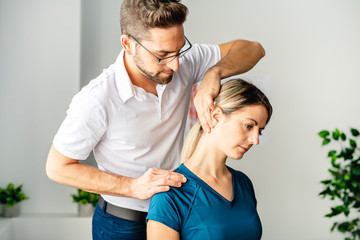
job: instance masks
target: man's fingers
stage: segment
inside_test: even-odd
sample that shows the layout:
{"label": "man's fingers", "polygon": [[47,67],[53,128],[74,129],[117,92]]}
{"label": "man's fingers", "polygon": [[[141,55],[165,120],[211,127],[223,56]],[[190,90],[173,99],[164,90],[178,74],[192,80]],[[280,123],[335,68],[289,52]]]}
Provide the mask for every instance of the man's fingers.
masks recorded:
{"label": "man's fingers", "polygon": [[165,192],[171,189],[170,188],[169,186],[157,186],[159,187],[155,187],[151,188],[151,189],[149,193],[149,195],[153,196],[155,194],[161,192]]}
{"label": "man's fingers", "polygon": [[210,132],[212,127],[213,127],[212,123],[211,114],[211,109],[207,107],[206,107],[203,112],[202,117],[199,117],[200,122],[204,130],[209,133]]}
{"label": "man's fingers", "polygon": [[196,98],[196,96],[194,100],[195,107],[197,111],[198,117],[202,126],[204,130],[204,131],[209,133],[213,127],[212,121],[211,114],[212,109],[215,107],[213,101],[213,97],[212,99],[211,95],[207,95],[203,98],[199,98],[201,97]]}
{"label": "man's fingers", "polygon": [[[179,174],[178,175],[180,176],[175,176],[174,174],[176,173],[169,171],[168,172],[168,173],[172,173],[166,176],[162,175],[162,178],[152,182],[152,186],[149,190],[150,197],[156,193],[161,192],[165,192],[171,189],[169,188],[171,187],[181,187],[182,184],[184,179],[186,180],[187,179],[183,176]],[[178,180],[181,179],[181,181]]]}
{"label": "man's fingers", "polygon": [[215,107],[214,105],[213,98],[209,95],[208,94],[207,99],[208,108],[211,110]]}
{"label": "man's fingers", "polygon": [[[187,181],[187,180],[183,175],[175,172],[169,171],[168,170],[168,174],[165,177],[165,185],[168,185],[175,186],[174,184],[175,182],[177,186],[180,186],[178,185]],[[177,184],[178,183],[180,184]]]}
{"label": "man's fingers", "polygon": [[209,133],[211,128],[210,127],[207,120],[205,116],[203,117],[199,118],[201,125],[204,130],[204,131]]}
{"label": "man's fingers", "polygon": [[170,170],[166,171],[167,170],[163,170],[161,174],[157,176],[157,180],[153,181],[154,186],[165,186],[180,187],[186,180],[186,178],[181,174],[174,172]]}
{"label": "man's fingers", "polygon": [[210,132],[210,128],[213,127],[210,125],[211,119],[210,114],[210,110],[207,104],[203,104],[202,106],[197,108],[198,117],[203,128],[205,132]]}
{"label": "man's fingers", "polygon": [[132,188],[133,190],[132,197],[140,199],[150,199],[155,193],[168,191],[172,187],[179,187],[188,180],[181,174],[174,172],[174,169],[170,170],[166,170],[155,168],[151,168],[146,171],[146,173],[138,178],[134,179],[134,183]]}
{"label": "man's fingers", "polygon": [[162,186],[181,187],[182,184],[183,183],[177,180],[164,178],[162,179],[160,179],[153,182],[153,186],[155,187]]}
{"label": "man's fingers", "polygon": [[212,111],[215,107],[213,102],[213,98],[212,97],[208,95],[206,101],[207,99],[206,114],[206,118],[207,122],[211,129],[212,127],[213,129],[213,126],[211,114]]}
{"label": "man's fingers", "polygon": [[172,180],[184,183],[185,181],[186,183],[186,178],[181,174],[174,172],[174,170],[169,170],[157,169],[153,168],[154,169],[151,169],[152,178],[155,182],[156,181],[165,179]]}

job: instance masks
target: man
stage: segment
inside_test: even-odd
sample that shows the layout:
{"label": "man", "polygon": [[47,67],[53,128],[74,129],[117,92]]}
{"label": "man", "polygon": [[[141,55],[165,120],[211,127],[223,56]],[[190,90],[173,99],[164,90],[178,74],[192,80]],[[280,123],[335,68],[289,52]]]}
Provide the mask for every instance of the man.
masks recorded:
{"label": "man", "polygon": [[[186,116],[193,84],[202,81],[194,101],[201,122],[206,132],[211,130],[210,113],[213,104],[212,100],[218,93],[221,79],[248,71],[264,56],[264,51],[259,43],[239,40],[219,45],[192,45],[184,34],[183,24],[186,19],[187,7],[177,1],[165,0],[124,0],[120,11],[121,41],[123,49],[116,61],[97,78],[93,80],[73,98],[66,117],[54,139],[47,161],[46,169],[49,178],[57,182],[102,195],[93,217],[93,239],[146,239],[145,218],[150,198],[156,193],[166,191],[171,187],[180,187],[186,180],[183,176],[170,171],[179,165],[179,157],[183,139]],[[99,168],[79,163],[87,158],[92,150]]]}

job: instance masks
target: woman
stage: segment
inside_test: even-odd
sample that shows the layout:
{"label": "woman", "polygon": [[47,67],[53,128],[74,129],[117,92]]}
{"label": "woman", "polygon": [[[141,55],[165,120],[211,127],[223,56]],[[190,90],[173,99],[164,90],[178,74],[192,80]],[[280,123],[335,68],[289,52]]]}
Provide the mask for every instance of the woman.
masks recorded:
{"label": "woman", "polygon": [[219,95],[214,100],[215,107],[212,111],[211,115],[214,126],[210,133],[204,132],[199,122],[194,125],[186,139],[182,153],[182,159],[183,163],[176,171],[186,176],[188,180],[181,188],[171,188],[170,191],[154,195],[151,201],[148,214],[147,235],[149,240],[170,239],[189,239],[193,240],[202,239],[226,239],[247,240],[260,239],[262,234],[261,222],[256,209],[256,200],[254,190],[250,179],[243,173],[226,166],[227,157],[234,159],[241,159],[246,152],[254,145],[259,144],[259,136],[269,121],[272,113],[272,107],[267,98],[257,87],[243,80],[236,79],[228,81],[222,85]]}

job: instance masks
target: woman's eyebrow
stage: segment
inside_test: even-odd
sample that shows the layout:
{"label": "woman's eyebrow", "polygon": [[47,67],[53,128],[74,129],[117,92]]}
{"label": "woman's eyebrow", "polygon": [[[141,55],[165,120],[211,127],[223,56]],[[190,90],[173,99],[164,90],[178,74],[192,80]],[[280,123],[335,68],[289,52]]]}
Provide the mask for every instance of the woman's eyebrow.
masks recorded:
{"label": "woman's eyebrow", "polygon": [[254,122],[256,126],[258,125],[257,121],[251,118],[247,118],[245,119],[250,120]]}

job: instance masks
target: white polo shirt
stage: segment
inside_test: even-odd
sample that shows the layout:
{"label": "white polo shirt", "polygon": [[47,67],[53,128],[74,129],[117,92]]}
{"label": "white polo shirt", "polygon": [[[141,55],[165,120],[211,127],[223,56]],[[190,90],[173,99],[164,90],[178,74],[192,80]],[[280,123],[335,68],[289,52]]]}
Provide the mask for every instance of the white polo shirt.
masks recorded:
{"label": "white polo shirt", "polygon": [[[158,96],[148,93],[143,89],[132,84],[123,62],[124,50],[120,53],[116,61],[98,77],[92,81],[74,96],[68,110],[67,115],[54,138],[53,142],[56,149],[66,156],[74,159],[85,160],[93,149],[99,169],[111,173],[135,178],[141,176],[150,168],[172,169],[179,166],[179,157],[182,146],[191,90],[194,83],[201,81],[205,72],[220,60],[220,51],[218,45],[200,45],[194,44],[192,48],[179,62],[179,71],[174,73],[172,81],[166,85],[156,85]],[[122,197],[103,195],[104,199],[110,203],[118,206],[141,211],[148,211],[149,200],[144,200]]]}

